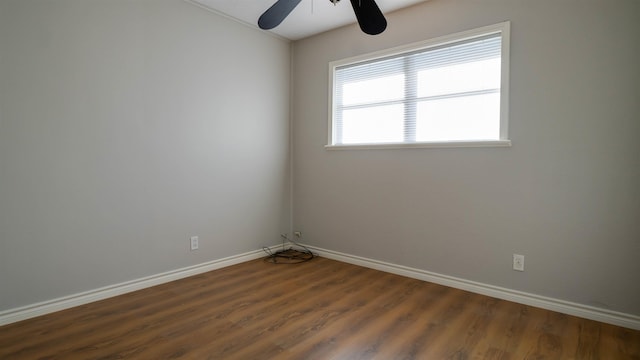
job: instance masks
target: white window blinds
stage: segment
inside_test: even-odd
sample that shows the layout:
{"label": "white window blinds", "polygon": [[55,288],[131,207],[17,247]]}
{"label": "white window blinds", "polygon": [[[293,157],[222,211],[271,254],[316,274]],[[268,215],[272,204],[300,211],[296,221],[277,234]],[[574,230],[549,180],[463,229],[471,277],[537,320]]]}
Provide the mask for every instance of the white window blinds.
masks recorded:
{"label": "white window blinds", "polygon": [[333,67],[333,101],[330,145],[414,143],[427,142],[501,140],[501,109],[502,31],[487,33],[415,49],[392,55],[345,64],[338,64]]}

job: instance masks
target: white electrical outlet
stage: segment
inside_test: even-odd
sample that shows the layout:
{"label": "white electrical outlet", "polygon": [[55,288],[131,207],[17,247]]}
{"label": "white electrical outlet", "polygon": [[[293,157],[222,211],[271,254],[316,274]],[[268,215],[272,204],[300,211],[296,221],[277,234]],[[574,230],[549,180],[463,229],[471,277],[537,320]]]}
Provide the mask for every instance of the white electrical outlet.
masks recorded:
{"label": "white electrical outlet", "polygon": [[524,255],[514,254],[513,255],[513,270],[520,271],[524,271],[524,259],[525,259]]}
{"label": "white electrical outlet", "polygon": [[302,236],[301,231],[294,231],[294,236],[298,238],[300,238]]}
{"label": "white electrical outlet", "polygon": [[192,236],[190,239],[190,247],[192,251],[195,250],[197,250],[199,247],[199,237],[197,236]]}

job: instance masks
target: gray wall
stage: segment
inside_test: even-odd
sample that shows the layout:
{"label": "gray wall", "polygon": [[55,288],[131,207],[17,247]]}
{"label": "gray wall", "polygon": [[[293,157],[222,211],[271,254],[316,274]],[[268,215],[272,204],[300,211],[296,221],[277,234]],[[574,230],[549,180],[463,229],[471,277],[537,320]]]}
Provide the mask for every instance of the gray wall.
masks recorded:
{"label": "gray wall", "polygon": [[[230,256],[278,243],[280,234],[290,229],[289,138],[289,44],[179,0],[0,0],[0,311]],[[200,235],[200,250],[191,253],[188,247],[190,235]]]}
{"label": "gray wall", "polygon": [[[293,43],[293,115],[294,229],[303,231],[307,243],[314,246],[559,299],[640,315],[640,155],[640,2],[635,0],[595,1],[434,0],[388,15],[388,31],[377,37],[366,36],[354,25]],[[504,21],[512,21],[510,129],[512,148],[475,148],[327,151],[327,112],[328,62],[374,51]],[[525,273],[511,270],[512,253],[525,254]]]}

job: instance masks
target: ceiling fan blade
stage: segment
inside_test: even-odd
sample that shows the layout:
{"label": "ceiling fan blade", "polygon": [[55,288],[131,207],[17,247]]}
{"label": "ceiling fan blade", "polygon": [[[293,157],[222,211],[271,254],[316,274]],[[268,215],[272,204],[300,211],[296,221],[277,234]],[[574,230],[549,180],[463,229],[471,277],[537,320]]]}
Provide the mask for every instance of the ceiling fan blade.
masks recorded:
{"label": "ceiling fan blade", "polygon": [[374,0],[350,0],[359,25],[362,31],[370,35],[376,35],[381,33],[387,28],[387,22],[383,14]]}
{"label": "ceiling fan blade", "polygon": [[268,9],[262,14],[258,20],[258,25],[260,28],[265,30],[272,29],[279,25],[293,10],[302,0],[278,0]]}

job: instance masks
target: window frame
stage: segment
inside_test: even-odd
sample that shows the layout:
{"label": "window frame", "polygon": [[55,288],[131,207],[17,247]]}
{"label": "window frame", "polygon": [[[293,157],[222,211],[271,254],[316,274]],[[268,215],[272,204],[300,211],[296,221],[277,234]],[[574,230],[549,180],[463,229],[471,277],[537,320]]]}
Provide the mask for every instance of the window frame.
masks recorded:
{"label": "window frame", "polygon": [[[394,149],[417,148],[467,147],[511,147],[511,141],[508,136],[509,94],[509,77],[510,61],[509,57],[510,31],[510,21],[495,24],[405,45],[335,61],[329,62],[329,101],[328,142],[325,148],[329,150],[364,149]],[[334,144],[335,130],[335,121],[334,116],[337,104],[335,87],[336,81],[336,69],[343,66],[382,60],[388,58],[458,43],[499,33],[501,37],[501,72],[500,95],[500,121],[499,140],[456,140],[417,142]]]}

